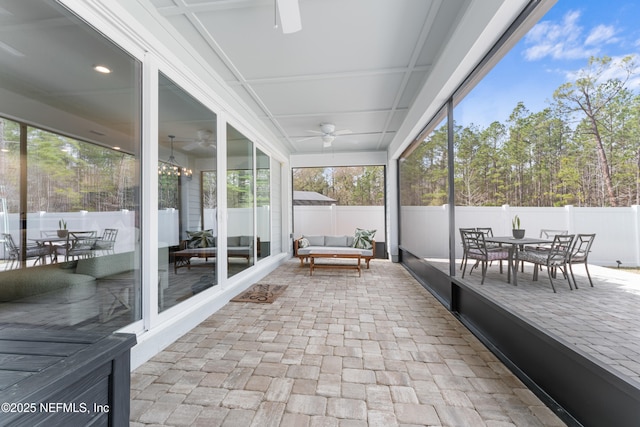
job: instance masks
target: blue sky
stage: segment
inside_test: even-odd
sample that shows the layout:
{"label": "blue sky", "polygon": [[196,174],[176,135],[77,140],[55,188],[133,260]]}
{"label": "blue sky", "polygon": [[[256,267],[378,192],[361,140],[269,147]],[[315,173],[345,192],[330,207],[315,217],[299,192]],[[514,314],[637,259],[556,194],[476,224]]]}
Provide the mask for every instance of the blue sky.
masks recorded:
{"label": "blue sky", "polygon": [[[540,111],[549,105],[553,92],[562,84],[571,80],[575,72],[586,66],[590,56],[609,56],[615,58],[631,55],[637,56],[636,63],[640,63],[640,2],[625,0],[604,1],[600,0],[560,0],[527,34],[478,85],[456,109],[456,123],[460,125],[472,123],[485,127],[495,120],[504,122],[520,100],[532,112]],[[636,90],[640,90],[640,75],[630,85]]]}

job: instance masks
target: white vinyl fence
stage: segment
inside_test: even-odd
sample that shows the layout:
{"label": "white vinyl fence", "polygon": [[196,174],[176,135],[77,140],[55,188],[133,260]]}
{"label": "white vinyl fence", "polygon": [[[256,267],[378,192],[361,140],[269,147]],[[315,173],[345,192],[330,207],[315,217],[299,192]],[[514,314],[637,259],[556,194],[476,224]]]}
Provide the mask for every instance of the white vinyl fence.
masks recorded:
{"label": "white vinyl fence", "polygon": [[375,237],[375,242],[385,242],[385,212],[383,206],[309,206],[294,206],[293,221],[294,239],[304,235],[354,235],[356,228],[371,230],[377,230]]}
{"label": "white vinyl fence", "polygon": [[[590,263],[605,266],[616,266],[619,260],[623,267],[640,267],[640,206],[613,208],[596,208],[568,206],[555,208],[551,207],[513,207],[506,205],[499,207],[455,207],[455,229],[467,227],[492,227],[495,236],[511,235],[513,216],[518,215],[521,221],[521,228],[526,229],[526,236],[539,237],[540,229],[567,230],[570,234],[587,233],[595,233],[596,237],[589,258]],[[448,205],[440,206],[419,207],[413,206],[401,208],[401,233],[400,244],[419,257],[448,258]],[[456,232],[456,255],[459,259],[461,253],[460,235]]]}

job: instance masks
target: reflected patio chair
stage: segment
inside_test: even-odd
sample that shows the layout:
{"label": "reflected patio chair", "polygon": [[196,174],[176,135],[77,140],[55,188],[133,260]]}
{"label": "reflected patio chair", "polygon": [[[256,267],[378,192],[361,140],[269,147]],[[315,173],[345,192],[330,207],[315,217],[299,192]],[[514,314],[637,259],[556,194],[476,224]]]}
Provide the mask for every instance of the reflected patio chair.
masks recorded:
{"label": "reflected patio chair", "polygon": [[573,289],[567,269],[574,235],[568,235],[556,234],[549,249],[541,250],[533,250],[519,251],[517,260],[529,262],[534,264],[533,278],[534,282],[538,277],[539,266],[546,266],[552,289],[556,292],[552,277],[554,274],[555,269],[560,269],[568,281],[570,289]]}
{"label": "reflected patio chair", "polygon": [[[7,266],[12,269],[15,263],[18,267],[21,260],[22,255],[20,246],[16,245],[11,234],[7,233],[3,233],[2,238],[4,242],[6,252],[9,256],[11,263]],[[47,245],[41,245],[27,245],[25,249],[25,260],[31,259],[35,258],[34,265],[39,261],[43,266],[45,263],[46,257],[51,255],[51,247]]]}
{"label": "reflected patio chair", "polygon": [[591,287],[593,287],[593,283],[588,268],[588,256],[596,234],[578,234],[576,237],[571,250],[569,260],[569,269],[575,288],[578,289],[577,283],[572,268],[572,264],[584,264],[585,268]]}
{"label": "reflected patio chair", "polygon": [[[58,234],[58,230],[41,230],[40,233],[42,244],[48,244],[51,248],[51,253],[50,257],[52,262],[57,262],[57,251],[56,247],[63,245],[67,242],[60,242],[60,238]],[[47,242],[46,239],[53,239]]]}
{"label": "reflected patio chair", "polygon": [[[509,252],[507,249],[497,250],[492,250],[488,249],[485,240],[485,235],[483,232],[475,231],[461,231],[463,242],[467,249],[467,259],[474,259],[478,262],[470,269],[470,274],[479,264],[481,265],[482,277],[481,284],[483,284],[485,279],[487,269],[490,262],[496,260],[509,260]],[[510,281],[510,275],[511,269],[508,267],[508,281]],[[463,279],[466,269],[466,264],[464,265],[462,276]]]}
{"label": "reflected patio chair", "polygon": [[108,228],[103,231],[102,236],[96,239],[93,250],[103,251],[107,253],[113,253],[116,240],[118,232],[118,229]]}
{"label": "reflected patio chair", "polygon": [[88,258],[94,256],[93,248],[97,239],[95,231],[85,231],[73,232],[69,231],[66,245],[55,248],[59,254],[64,255],[66,261],[72,260],[75,258]]}

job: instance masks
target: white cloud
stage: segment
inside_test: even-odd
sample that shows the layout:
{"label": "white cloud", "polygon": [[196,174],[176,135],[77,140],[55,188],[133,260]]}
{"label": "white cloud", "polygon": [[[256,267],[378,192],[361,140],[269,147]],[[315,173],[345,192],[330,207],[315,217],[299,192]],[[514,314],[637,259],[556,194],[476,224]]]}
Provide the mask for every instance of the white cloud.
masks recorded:
{"label": "white cloud", "polygon": [[[640,79],[638,61],[640,55],[633,53],[628,55],[612,57],[606,69],[603,70],[598,81],[602,83],[608,80],[615,79],[619,79],[623,80],[628,78],[627,87],[634,90],[640,88]],[[586,67],[584,69],[568,71],[564,74],[569,81],[575,81],[579,78],[584,77],[585,73],[590,74]],[[632,57],[631,64],[623,64],[623,60],[628,56]],[[626,68],[632,65],[632,75],[629,79]]]}
{"label": "white cloud", "polygon": [[611,26],[599,25],[594,28],[585,36],[583,27],[578,24],[582,13],[576,10],[567,12],[561,22],[543,21],[534,26],[525,37],[525,43],[531,46],[524,50],[525,59],[529,61],[539,60],[548,57],[559,60],[587,58],[599,55],[601,45],[619,41],[615,38],[616,30]]}
{"label": "white cloud", "polygon": [[597,27],[593,28],[587,37],[584,43],[586,45],[611,44],[618,41],[618,39],[614,37],[616,33],[614,27],[605,25],[598,25]]}

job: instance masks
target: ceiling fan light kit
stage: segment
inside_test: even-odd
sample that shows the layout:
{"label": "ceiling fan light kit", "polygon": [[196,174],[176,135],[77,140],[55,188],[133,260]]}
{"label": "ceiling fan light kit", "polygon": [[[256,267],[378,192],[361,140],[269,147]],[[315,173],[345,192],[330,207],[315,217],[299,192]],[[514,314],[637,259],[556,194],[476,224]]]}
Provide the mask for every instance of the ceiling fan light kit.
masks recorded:
{"label": "ceiling fan light kit", "polygon": [[301,142],[306,140],[318,138],[322,140],[324,148],[328,148],[332,146],[333,141],[339,136],[344,135],[350,134],[353,132],[350,130],[340,130],[336,131],[336,127],[333,123],[319,123],[320,131],[310,130],[308,132],[319,134],[319,136],[311,137],[302,139],[297,142]]}
{"label": "ceiling fan light kit", "polygon": [[330,147],[331,147],[332,143],[335,139],[335,136],[331,135],[322,135],[323,147],[327,148]]}

